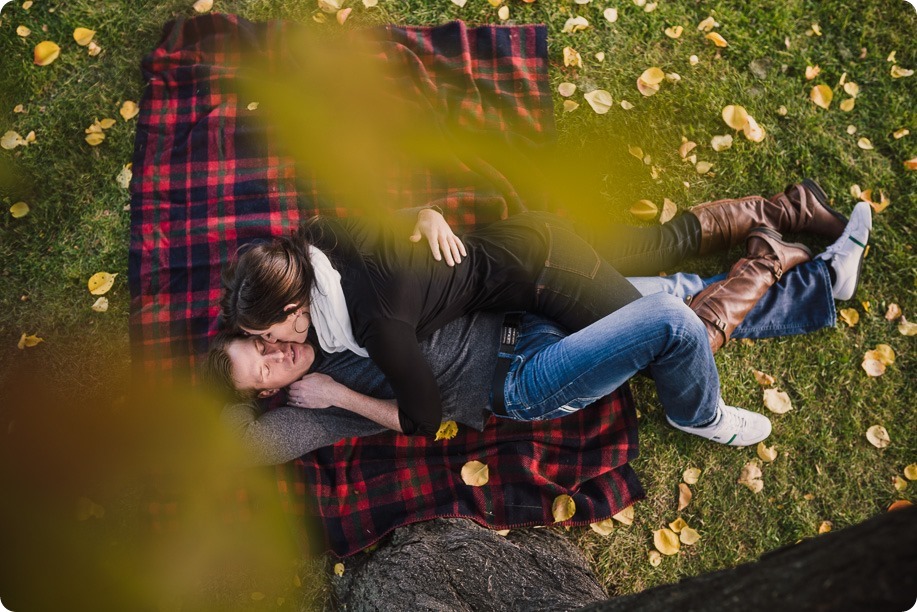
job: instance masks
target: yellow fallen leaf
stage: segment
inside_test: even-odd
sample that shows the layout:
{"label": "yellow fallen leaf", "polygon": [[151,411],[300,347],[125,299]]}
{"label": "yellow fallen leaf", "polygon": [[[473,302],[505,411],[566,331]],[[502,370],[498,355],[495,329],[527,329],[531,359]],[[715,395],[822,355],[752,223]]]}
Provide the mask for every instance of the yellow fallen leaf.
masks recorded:
{"label": "yellow fallen leaf", "polygon": [[23,104],[18,104],[14,107],[13,112],[16,113],[25,113],[27,112]]}
{"label": "yellow fallen leaf", "polygon": [[735,130],[743,130],[748,121],[748,114],[745,108],[739,105],[729,105],[724,107],[721,114],[724,121],[727,125]]}
{"label": "yellow fallen leaf", "polygon": [[732,147],[733,143],[733,137],[729,134],[724,135],[717,135],[712,137],[711,142],[711,147],[714,151],[719,152],[726,150]]}
{"label": "yellow fallen leaf", "polygon": [[861,366],[867,374],[872,377],[878,377],[884,374],[886,366],[878,360],[865,358],[864,359]]}
{"label": "yellow fallen leaf", "polygon": [[679,154],[682,159],[685,159],[690,152],[696,147],[696,143],[692,141],[685,140],[679,147]]}
{"label": "yellow fallen leaf", "polygon": [[603,52],[597,52],[594,56],[597,61],[601,63],[602,62],[604,62],[605,57],[605,53]]}
{"label": "yellow fallen leaf", "polygon": [[894,62],[896,59],[896,50],[893,50],[888,56],[886,61],[889,62]]}
{"label": "yellow fallen leaf", "polygon": [[895,303],[890,303],[886,312],[884,316],[887,321],[892,321],[900,317],[903,314],[899,305]]}
{"label": "yellow fallen leaf", "polygon": [[125,165],[116,177],[116,181],[119,186],[124,189],[129,188],[130,182],[132,178],[132,163],[128,163],[130,164]]}
{"label": "yellow fallen leaf", "polygon": [[342,8],[336,12],[336,20],[340,25],[344,25],[344,24],[348,18],[352,11],[352,8],[348,7],[349,8]]}
{"label": "yellow fallen leaf", "polygon": [[[127,121],[136,116],[139,112],[139,108],[137,104],[130,100],[126,100],[122,105],[119,110],[120,114],[125,121]],[[250,108],[249,110],[255,110]]]}
{"label": "yellow fallen leaf", "polygon": [[822,521],[817,529],[819,534],[827,533],[831,531],[833,525],[831,521]]}
{"label": "yellow fallen leaf", "polygon": [[858,96],[860,89],[858,84],[854,82],[848,82],[843,85],[844,91],[849,95],[854,98]]}
{"label": "yellow fallen leaf", "polygon": [[898,139],[902,138],[910,134],[909,130],[906,128],[901,128],[893,132],[893,138],[897,140]]}
{"label": "yellow fallen leaf", "polygon": [[502,530],[498,530],[497,529],[496,534],[503,537],[507,536],[510,532],[510,529],[504,529]]}
{"label": "yellow fallen leaf", "polygon": [[28,335],[24,332],[23,332],[17,345],[18,349],[22,350],[25,348],[31,348],[44,341],[44,340],[36,335]]}
{"label": "yellow fallen leaf", "polygon": [[616,8],[608,8],[604,10],[603,15],[606,20],[612,23],[616,22],[618,18],[618,12]]}
{"label": "yellow fallen leaf", "polygon": [[618,521],[625,525],[632,525],[634,518],[634,510],[633,506],[629,506],[616,514],[612,516],[613,519]]}
{"label": "yellow fallen leaf", "polygon": [[840,319],[846,323],[850,327],[854,327],[858,323],[859,319],[859,314],[857,310],[852,308],[846,308],[839,311],[839,315]]}
{"label": "yellow fallen leaf", "polygon": [[343,563],[336,563],[334,566],[333,570],[335,575],[339,577],[343,575],[345,571],[345,567]]}
{"label": "yellow fallen leaf", "polygon": [[745,464],[742,469],[739,478],[737,482],[744,485],[755,493],[762,492],[764,485],[762,478],[762,472],[756,462],[752,461]]}
{"label": "yellow fallen leaf", "polygon": [[660,84],[651,84],[647,83],[640,78],[638,78],[636,82],[638,91],[645,97],[650,97],[654,95],[658,92],[660,88]]}
{"label": "yellow fallen leaf", "polygon": [[700,31],[708,32],[719,25],[713,18],[712,16],[708,16],[707,18],[703,20],[698,24],[697,29]]}
{"label": "yellow fallen leaf", "polygon": [[759,442],[756,448],[756,452],[758,456],[762,461],[767,462],[772,462],[778,457],[778,453],[774,447],[766,447],[763,441]]}
{"label": "yellow fallen leaf", "polygon": [[866,352],[866,359],[874,359],[886,365],[892,365],[895,361],[896,356],[892,348],[886,344],[878,344],[875,349]]}
{"label": "yellow fallen leaf", "polygon": [[619,105],[625,110],[630,110],[634,108],[633,104],[626,100],[622,100]]}
{"label": "yellow fallen leaf", "polygon": [[669,524],[669,528],[676,533],[680,533],[684,528],[688,527],[687,523],[679,516],[676,520]]}
{"label": "yellow fallen leaf", "polygon": [[665,78],[665,73],[658,67],[653,66],[647,69],[640,75],[639,79],[643,81],[645,84],[654,85],[662,82]]}
{"label": "yellow fallen leaf", "polygon": [[764,387],[772,385],[776,382],[774,377],[759,370],[753,369],[753,374],[755,379],[758,384]]}
{"label": "yellow fallen leaf", "polygon": [[552,514],[555,522],[560,522],[568,520],[574,516],[576,509],[574,500],[568,494],[561,494],[556,497],[552,504]]}
{"label": "yellow fallen leaf", "polygon": [[335,13],[342,8],[343,1],[339,0],[318,0],[318,6],[323,12],[331,14]]}
{"label": "yellow fallen leaf", "polygon": [[508,6],[501,6],[498,10],[497,14],[499,19],[504,21],[509,19],[510,14],[510,10]]}
{"label": "yellow fallen leaf", "polygon": [[829,86],[822,84],[814,86],[810,92],[810,100],[816,105],[824,109],[829,109],[833,96],[833,92]]}
{"label": "yellow fallen leaf", "polygon": [[657,3],[655,2],[651,2],[653,3],[646,3],[644,7],[644,12],[648,13],[654,11],[657,7]]}
{"label": "yellow fallen leaf", "polygon": [[105,138],[105,134],[100,132],[94,132],[89,134],[85,137],[85,141],[91,146],[98,146]]}
{"label": "yellow fallen leaf", "polygon": [[199,13],[207,13],[212,9],[213,5],[213,0],[198,0],[191,6],[195,11]]}
{"label": "yellow fallen leaf", "polygon": [[679,493],[678,502],[678,506],[677,510],[679,512],[687,507],[690,503],[693,497],[693,495],[688,485],[683,482],[678,484]]}
{"label": "yellow fallen leaf", "polygon": [[713,42],[716,47],[723,48],[728,47],[728,43],[719,33],[715,32],[711,32],[707,34],[706,33],[705,38]]}
{"label": "yellow fallen leaf", "polygon": [[611,519],[606,519],[601,521],[590,523],[590,528],[597,533],[604,536],[610,535],[614,529],[614,521]]}
{"label": "yellow fallen leaf", "polygon": [[691,55],[689,58],[689,62],[691,66],[695,66],[699,63],[699,59],[697,55]]}
{"label": "yellow fallen leaf", "polygon": [[683,27],[681,25],[677,25],[665,29],[665,35],[673,39],[677,39],[682,35],[683,31]]}
{"label": "yellow fallen leaf", "polygon": [[648,560],[652,567],[658,567],[662,561],[662,557],[660,553],[655,550],[650,550],[648,553]]}
{"label": "yellow fallen leaf", "polygon": [[628,145],[628,153],[632,156],[639,160],[643,161],[644,153],[642,148],[632,145]]}
{"label": "yellow fallen leaf", "polygon": [[105,272],[99,272],[90,277],[88,284],[88,288],[91,294],[96,295],[102,295],[108,292],[112,287],[117,274],[112,274]]}
{"label": "yellow fallen leaf", "polygon": [[24,10],[28,11],[31,7],[33,5],[33,1],[31,0],[26,0],[22,5],[23,10]]}
{"label": "yellow fallen leaf", "polygon": [[564,100],[563,104],[563,108],[564,112],[571,112],[578,108],[579,104],[572,100]]}
{"label": "yellow fallen leaf", "polygon": [[907,481],[899,476],[897,474],[892,480],[893,486],[898,492],[902,492],[906,490],[908,485]]}
{"label": "yellow fallen leaf", "polygon": [[849,98],[842,101],[839,106],[840,109],[845,112],[849,112],[853,110],[855,106],[855,98]]}
{"label": "yellow fallen leaf", "polygon": [[912,76],[914,74],[914,70],[901,68],[897,65],[893,65],[890,72],[892,78],[900,78]]}
{"label": "yellow fallen leaf", "polygon": [[879,449],[888,447],[891,443],[890,437],[886,429],[880,425],[874,425],[869,427],[866,433],[867,440],[874,446]]}
{"label": "yellow fallen leaf", "polygon": [[581,16],[575,16],[567,19],[561,31],[563,33],[574,33],[585,30],[589,27],[589,23],[587,19]]}
{"label": "yellow fallen leaf", "polygon": [[473,460],[466,463],[461,470],[462,479],[465,484],[471,486],[484,486],[489,480],[489,469],[487,465],[479,461]]}
{"label": "yellow fallen leaf", "polygon": [[31,30],[25,26],[21,25],[17,27],[16,32],[20,37],[27,37],[31,34]]}
{"label": "yellow fallen leaf", "polygon": [[117,122],[113,119],[109,118],[105,118],[98,122],[102,129],[110,129]]}
{"label": "yellow fallen leaf", "polygon": [[27,203],[23,202],[17,202],[11,206],[9,210],[13,218],[19,219],[29,214],[30,209]]}
{"label": "yellow fallen leaf", "polygon": [[695,169],[698,174],[704,174],[710,171],[713,165],[712,163],[704,161],[700,161],[695,165]]}
{"label": "yellow fallen leaf", "polygon": [[651,200],[641,199],[630,208],[631,214],[644,221],[649,221],[654,219],[658,212],[657,206]]}
{"label": "yellow fallen leaf", "polygon": [[683,481],[687,484],[691,485],[696,484],[701,474],[701,469],[692,467],[687,469],[683,473]]}
{"label": "yellow fallen leaf", "polygon": [[442,423],[436,433],[434,441],[453,439],[458,433],[458,427],[455,421],[450,420]]}
{"label": "yellow fallen leaf", "polygon": [[905,317],[902,314],[901,320],[897,328],[899,333],[902,335],[910,337],[911,336],[917,335],[917,324],[913,323],[907,321]]}
{"label": "yellow fallen leaf", "polygon": [[599,89],[584,94],[584,97],[592,108],[597,114],[604,114],[608,112],[613,103],[611,95],[608,91]]}
{"label": "yellow fallen leaf", "polygon": [[576,50],[571,47],[564,47],[563,51],[564,63],[565,66],[582,67],[582,59],[580,54]]}
{"label": "yellow fallen leaf", "polygon": [[686,526],[679,534],[679,539],[683,544],[688,545],[693,545],[699,540],[701,536],[697,531],[690,527]]}
{"label": "yellow fallen leaf", "polygon": [[764,405],[771,411],[777,414],[783,414],[793,409],[788,394],[773,388],[763,390],[763,397]]}
{"label": "yellow fallen leaf", "polygon": [[781,116],[785,116],[788,114],[788,110],[786,106],[782,105],[777,109],[777,113]]}
{"label": "yellow fallen leaf", "polygon": [[917,170],[917,157],[907,160],[903,163],[905,169],[910,170]]}
{"label": "yellow fallen leaf", "polygon": [[817,65],[813,66],[807,66],[805,70],[805,76],[806,80],[811,80],[817,77],[821,73],[821,68]]}
{"label": "yellow fallen leaf", "polygon": [[857,142],[858,147],[864,150],[872,150],[874,147],[870,140],[865,137],[861,137]]}
{"label": "yellow fallen leaf", "polygon": [[563,97],[568,97],[574,94],[576,90],[576,85],[572,83],[567,82],[563,82],[558,86],[558,90],[559,94]]}
{"label": "yellow fallen leaf", "polygon": [[73,37],[77,44],[81,46],[87,46],[92,40],[96,32],[92,30],[81,27],[77,27],[73,33]]}
{"label": "yellow fallen leaf", "polygon": [[904,473],[905,477],[909,480],[917,480],[917,463],[913,463],[915,464],[910,464],[904,468]]}
{"label": "yellow fallen leaf", "polygon": [[60,47],[52,41],[43,41],[38,43],[34,49],[33,60],[36,65],[42,66],[46,66],[52,63],[60,54]]}
{"label": "yellow fallen leaf", "polygon": [[820,27],[818,23],[813,23],[809,31],[810,35],[819,36],[823,35],[822,34]]}
{"label": "yellow fallen leaf", "polygon": [[501,5],[503,1],[504,0],[488,0],[488,2],[491,6],[495,8]]}
{"label": "yellow fallen leaf", "polygon": [[672,219],[677,212],[677,206],[674,202],[667,198],[664,198],[662,211],[660,215],[659,220],[660,224],[666,223]]}
{"label": "yellow fallen leaf", "polygon": [[102,296],[95,301],[91,307],[92,310],[96,312],[106,312],[109,307],[109,302],[106,297]]}
{"label": "yellow fallen leaf", "polygon": [[363,4],[365,8],[372,8],[377,6],[378,4],[378,0],[362,0]]}
{"label": "yellow fallen leaf", "polygon": [[677,535],[671,530],[667,528],[656,530],[653,531],[653,539],[655,548],[661,553],[665,555],[675,555],[680,549],[680,543]]}
{"label": "yellow fallen leaf", "polygon": [[97,56],[103,49],[93,41],[88,45],[87,52],[89,56]]}

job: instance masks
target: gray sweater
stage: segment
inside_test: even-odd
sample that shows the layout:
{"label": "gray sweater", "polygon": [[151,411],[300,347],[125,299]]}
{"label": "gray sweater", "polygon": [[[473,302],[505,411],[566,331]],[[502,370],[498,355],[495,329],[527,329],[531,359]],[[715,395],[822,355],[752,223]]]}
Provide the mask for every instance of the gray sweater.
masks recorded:
{"label": "gray sweater", "polygon": [[[421,343],[422,350],[430,364],[441,391],[443,406],[443,420],[453,420],[481,431],[486,420],[493,378],[498,353],[502,314],[478,312],[451,322]],[[255,403],[241,403],[225,406],[220,417],[236,433],[252,463],[257,465],[284,463],[311,451],[346,438],[376,434],[386,430],[383,426],[341,408],[307,409],[284,406],[262,412]],[[393,399],[394,395],[380,370],[370,359],[344,352],[326,355],[314,371],[326,374],[355,391],[381,399]]]}

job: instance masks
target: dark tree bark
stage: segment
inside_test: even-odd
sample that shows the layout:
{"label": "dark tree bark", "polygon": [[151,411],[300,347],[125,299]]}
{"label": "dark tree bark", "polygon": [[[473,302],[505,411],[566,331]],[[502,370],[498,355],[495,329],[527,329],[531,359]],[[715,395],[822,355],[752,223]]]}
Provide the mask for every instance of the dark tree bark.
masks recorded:
{"label": "dark tree bark", "polygon": [[545,529],[515,530],[505,537],[465,519],[440,519],[403,527],[395,531],[391,538],[374,551],[346,561],[344,577],[334,579],[334,592],[340,607],[348,610],[443,611],[572,610],[607,597],[580,550],[561,534]]}
{"label": "dark tree bark", "polygon": [[774,610],[782,612],[854,611],[883,612],[902,612],[913,609],[917,595],[917,506],[887,513],[846,529],[821,535],[763,555],[759,561],[712,573],[685,579],[679,582],[588,606],[585,610],[592,612],[616,612]]}

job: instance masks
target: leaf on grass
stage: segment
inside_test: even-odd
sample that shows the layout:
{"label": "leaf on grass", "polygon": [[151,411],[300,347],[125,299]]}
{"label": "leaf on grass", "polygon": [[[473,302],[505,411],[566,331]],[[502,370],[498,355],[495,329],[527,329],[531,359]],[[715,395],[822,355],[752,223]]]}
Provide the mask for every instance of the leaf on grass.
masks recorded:
{"label": "leaf on grass", "polygon": [[897,303],[890,303],[888,307],[887,311],[884,316],[887,321],[892,321],[902,316],[902,311],[900,307]]}
{"label": "leaf on grass", "polygon": [[633,506],[629,506],[616,514],[612,516],[613,519],[618,521],[625,525],[632,525],[634,518],[634,510]]}
{"label": "leaf on grass", "polygon": [[43,66],[47,66],[57,59],[60,54],[60,47],[55,43],[51,41],[42,41],[35,46],[33,54],[33,60],[36,65]]}
{"label": "leaf on grass", "polygon": [[577,16],[575,17],[571,17],[567,19],[561,31],[563,33],[574,33],[585,30],[589,27],[589,23],[587,19],[581,16]]}
{"label": "leaf on grass", "polygon": [[99,272],[91,276],[87,284],[90,293],[94,295],[102,295],[108,292],[112,287],[117,274],[112,274],[105,272]]}
{"label": "leaf on grass", "polygon": [[884,374],[886,367],[884,364],[877,360],[864,358],[861,366],[867,374],[872,377],[878,377]]}
{"label": "leaf on grass", "polygon": [[891,443],[890,437],[886,429],[880,425],[874,425],[869,427],[866,433],[867,440],[874,446],[880,449],[888,447]]}
{"label": "leaf on grass", "polygon": [[753,369],[753,374],[756,381],[760,386],[765,387],[773,385],[775,382],[775,378],[771,375],[765,373],[759,370]]}
{"label": "leaf on grass", "polygon": [[436,433],[434,441],[453,439],[458,433],[458,424],[454,421],[450,420],[442,423]]}
{"label": "leaf on grass", "polygon": [[102,48],[94,42],[90,42],[87,49],[88,56],[97,56],[102,50]]}
{"label": "leaf on grass", "polygon": [[669,528],[676,533],[680,533],[682,529],[688,527],[687,523],[679,516],[676,520],[669,524]]}
{"label": "leaf on grass", "polygon": [[848,82],[843,85],[844,91],[853,98],[857,97],[860,91],[859,85],[854,82]]}
{"label": "leaf on grass", "polygon": [[763,127],[761,127],[751,115],[748,115],[748,120],[743,130],[745,137],[752,142],[760,142],[766,137],[766,132]]}
{"label": "leaf on grass", "polygon": [[378,4],[378,0],[362,0],[362,2],[365,8],[372,8],[377,6]]}
{"label": "leaf on grass", "polygon": [[566,494],[561,494],[556,497],[552,504],[552,514],[555,522],[560,522],[568,520],[573,517],[576,511],[575,503],[572,497]]}
{"label": "leaf on grass", "polygon": [[727,125],[735,130],[743,130],[748,122],[748,114],[745,108],[739,105],[729,105],[724,107],[721,114],[724,121]]}
{"label": "leaf on grass", "polygon": [[786,106],[782,105],[777,109],[777,113],[781,116],[785,116],[788,114],[788,110]]}
{"label": "leaf on grass", "polygon": [[95,301],[91,307],[92,310],[96,312],[106,312],[109,307],[109,302],[106,297],[102,296]]}
{"label": "leaf on grass", "polygon": [[831,531],[833,525],[831,521],[822,521],[819,525],[818,530],[818,534],[822,534],[827,533]]}
{"label": "leaf on grass", "polygon": [[605,53],[603,52],[597,52],[594,56],[597,61],[601,63],[602,62],[604,62],[605,57]]}
{"label": "leaf on grass", "polygon": [[641,199],[630,208],[630,213],[642,220],[647,221],[653,220],[656,216],[658,212],[657,206],[651,200]]}
{"label": "leaf on grass", "polygon": [[697,55],[691,55],[689,58],[689,62],[691,66],[695,66],[699,63],[699,59]]}
{"label": "leaf on grass", "polygon": [[33,1],[31,0],[27,0],[21,4],[22,8],[22,9],[28,11],[31,7],[33,5]]}
{"label": "leaf on grass", "polygon": [[910,134],[909,130],[906,128],[901,128],[893,132],[893,138],[897,140],[898,139],[902,138]]}
{"label": "leaf on grass", "polygon": [[603,13],[604,18],[609,22],[613,23],[617,21],[618,17],[618,12],[616,8],[606,8]]}
{"label": "leaf on grass", "polygon": [[340,9],[336,13],[336,20],[340,25],[344,25],[344,24],[348,18],[352,11],[352,8],[348,7]]}
{"label": "leaf on grass", "polygon": [[489,480],[489,469],[487,465],[479,461],[473,460],[466,463],[461,470],[462,479],[465,484],[471,486],[484,486]]}
{"label": "leaf on grass", "polygon": [[614,528],[614,521],[611,519],[606,519],[601,521],[590,523],[590,528],[595,532],[603,536],[608,536],[613,532]]}
{"label": "leaf on grass", "polygon": [[656,550],[650,550],[648,553],[648,560],[651,566],[656,567],[660,565],[662,561],[662,557],[660,553]]}
{"label": "leaf on grass", "polygon": [[622,100],[619,105],[625,110],[630,110],[634,108],[633,104],[626,100]]}
{"label": "leaf on grass", "polygon": [[850,327],[854,327],[859,321],[859,314],[857,310],[853,308],[847,308],[839,310],[839,315],[840,319],[846,323]]}
{"label": "leaf on grass", "polygon": [[101,132],[94,132],[89,134],[85,137],[85,141],[91,146],[98,146],[105,138],[105,134]]}
{"label": "leaf on grass", "polygon": [[861,137],[857,142],[858,147],[864,150],[872,150],[874,147],[870,140],[865,137]]}
{"label": "leaf on grass", "polygon": [[774,461],[777,457],[778,453],[774,447],[766,447],[763,441],[759,442],[756,448],[756,452],[759,458],[763,461],[769,463]]}
{"label": "leaf on grass", "polygon": [[721,48],[728,47],[728,43],[719,33],[715,32],[711,32],[705,35],[705,37],[708,40],[712,41],[715,46]]}
{"label": "leaf on grass", "polygon": [[701,469],[694,467],[686,469],[683,473],[683,481],[687,484],[691,485],[696,484],[701,474]]}
{"label": "leaf on grass", "polygon": [[700,22],[697,27],[698,31],[708,32],[719,25],[713,18],[712,16],[708,16],[708,17]]}
{"label": "leaf on grass", "polygon": [[689,505],[693,497],[693,495],[688,485],[682,482],[678,486],[679,491],[678,504],[677,511],[681,511]]}
{"label": "leaf on grass", "polygon": [[679,538],[681,542],[686,545],[693,545],[699,540],[701,536],[697,531],[687,525],[679,534]]}
{"label": "leaf on grass", "polygon": [[656,530],[653,531],[653,539],[655,548],[661,553],[665,555],[676,555],[680,549],[680,543],[677,535],[671,530],[667,528]]}
{"label": "leaf on grass", "polygon": [[642,161],[644,157],[644,153],[642,148],[632,145],[628,145],[628,153],[637,159]]}
{"label": "leaf on grass", "polygon": [[833,97],[833,91],[829,86],[822,84],[814,86],[810,92],[810,100],[816,105],[828,111]]}
{"label": "leaf on grass", "polygon": [[9,210],[13,218],[19,219],[29,214],[30,209],[27,203],[23,202],[17,202],[11,206]]}
{"label": "leaf on grass", "polygon": [[613,102],[611,94],[605,90],[598,89],[585,94],[584,97],[592,108],[597,114],[606,114],[610,109]]}
{"label": "leaf on grass", "polygon": [[665,80],[671,83],[676,83],[680,82],[681,78],[679,74],[672,72],[674,73],[666,73],[665,76]]}
{"label": "leaf on grass", "polygon": [[17,345],[18,349],[22,350],[25,348],[30,348],[36,346],[44,340],[36,335],[29,335],[23,332],[21,336]]}
{"label": "leaf on grass", "polygon": [[339,577],[343,576],[344,572],[345,572],[345,568],[344,564],[339,562],[335,564],[333,570],[335,575]]}
{"label": "leaf on grass", "polygon": [[917,335],[917,324],[913,323],[907,321],[905,317],[902,314],[901,320],[897,328],[900,334],[906,336],[912,336]]}
{"label": "leaf on grass", "polygon": [[665,78],[665,73],[658,67],[653,66],[647,69],[640,75],[639,79],[645,83],[650,85],[654,85],[662,82]]}
{"label": "leaf on grass", "polygon": [[127,121],[136,116],[139,112],[139,108],[137,104],[133,101],[127,100],[122,105],[119,110],[120,114],[125,121]]}
{"label": "leaf on grass", "polygon": [[696,147],[696,143],[692,141],[685,140],[679,147],[679,154],[682,159],[686,159],[687,155]]}
{"label": "leaf on grass", "polygon": [[20,37],[27,37],[31,34],[31,30],[25,26],[21,25],[17,27],[16,32]]}
{"label": "leaf on grass", "polygon": [[125,165],[116,177],[116,182],[120,187],[124,189],[128,189],[130,182],[132,178],[132,163],[130,163]]}
{"label": "leaf on grass", "polygon": [[818,23],[813,23],[811,27],[807,32],[808,35],[813,36],[821,36],[822,34],[820,27]]}
{"label": "leaf on grass", "polygon": [[213,5],[213,0],[198,0],[191,6],[195,11],[199,13],[207,13],[212,9]]}
{"label": "leaf on grass", "polygon": [[638,78],[636,82],[638,91],[645,97],[650,97],[659,92],[660,86],[659,84],[649,84]]}
{"label": "leaf on grass", "polygon": [[508,6],[501,6],[497,12],[499,19],[504,21],[509,19],[510,14],[510,10]]}
{"label": "leaf on grass", "polygon": [[99,121],[99,126],[103,129],[109,129],[116,124],[116,120],[109,118],[104,118]]}
{"label": "leaf on grass", "polygon": [[917,157],[907,160],[903,163],[905,169],[910,170],[917,170]]}
{"label": "leaf on grass", "polygon": [[793,408],[789,397],[787,393],[778,390],[774,388],[770,388],[763,391],[763,397],[764,405],[771,411],[777,414],[784,414]]}
{"label": "leaf on grass", "polygon": [[886,344],[878,344],[875,349],[866,352],[865,357],[867,359],[874,359],[882,363],[887,366],[894,364],[896,356],[892,348]]}
{"label": "leaf on grass", "polygon": [[908,484],[906,480],[897,475],[892,479],[893,486],[898,492],[902,492],[906,490]]}
{"label": "leaf on grass", "polygon": [[744,485],[749,488],[752,492],[757,493],[763,491],[764,485],[760,468],[756,462],[752,461],[745,464],[742,469],[739,478],[737,482]]}
{"label": "leaf on grass", "polygon": [[811,80],[817,77],[821,72],[820,66],[816,65],[814,66],[807,66],[805,70],[805,76],[806,80]]}
{"label": "leaf on grass", "polygon": [[559,94],[563,97],[568,97],[574,94],[576,90],[576,85],[572,83],[567,82],[563,82],[558,86],[558,90]]}
{"label": "leaf on grass", "polygon": [[719,152],[726,150],[732,147],[733,143],[733,137],[729,134],[724,135],[717,135],[711,138],[711,147],[714,151]]}
{"label": "leaf on grass", "polygon": [[664,198],[662,211],[660,215],[659,220],[660,224],[666,223],[672,219],[677,212],[677,207],[675,203],[668,198]]}
{"label": "leaf on grass", "polygon": [[670,27],[666,28],[664,32],[666,36],[673,39],[677,39],[682,35],[683,31],[683,27],[680,25]]}
{"label": "leaf on grass", "polygon": [[579,107],[578,103],[572,100],[564,100],[563,104],[563,108],[564,112],[571,112]]}
{"label": "leaf on grass", "polygon": [[565,66],[582,67],[582,59],[580,54],[576,50],[571,47],[564,47],[563,51],[564,63]]}
{"label": "leaf on grass", "polygon": [[912,76],[914,74],[914,70],[901,68],[897,65],[893,65],[890,72],[892,78],[900,78]]}
{"label": "leaf on grass", "polygon": [[76,43],[80,46],[87,46],[92,40],[96,32],[87,28],[77,27],[73,33],[73,37]]}
{"label": "leaf on grass", "polygon": [[839,106],[840,109],[845,112],[849,112],[853,110],[855,106],[855,98],[849,98],[842,101]]}
{"label": "leaf on grass", "polygon": [[710,171],[713,165],[712,163],[704,161],[700,161],[695,165],[695,169],[698,174],[705,174]]}
{"label": "leaf on grass", "polygon": [[904,473],[905,477],[909,480],[917,480],[917,463],[913,463],[915,464],[910,464],[904,468]]}

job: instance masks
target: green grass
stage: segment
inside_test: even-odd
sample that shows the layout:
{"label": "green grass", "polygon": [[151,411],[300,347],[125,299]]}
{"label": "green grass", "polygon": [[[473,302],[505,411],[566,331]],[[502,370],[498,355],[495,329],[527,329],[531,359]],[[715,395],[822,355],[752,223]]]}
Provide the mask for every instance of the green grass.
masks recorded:
{"label": "green grass", "polygon": [[[899,494],[890,480],[917,459],[913,339],[902,336],[882,317],[889,302],[898,303],[909,317],[917,321],[915,240],[917,221],[917,173],[904,171],[902,161],[917,157],[917,76],[892,80],[886,58],[894,49],[899,66],[917,69],[917,13],[903,1],[870,0],[853,6],[839,0],[750,3],[730,0],[705,3],[663,2],[650,14],[628,0],[581,5],[543,0],[528,4],[510,0],[511,21],[548,23],[552,84],[575,82],[579,109],[565,114],[556,95],[556,116],[561,144],[597,161],[603,171],[593,178],[603,206],[621,222],[635,222],[626,210],[637,200],[671,198],[682,208],[713,198],[774,192],[805,176],[816,177],[844,213],[853,209],[850,185],[886,190],[892,205],[875,217],[872,245],[856,300],[842,306],[860,310],[861,323],[806,336],[730,345],[718,355],[725,397],[732,403],[764,411],[751,368],[771,373],[793,401],[794,411],[773,418],[778,460],[764,467],[765,490],[756,495],[736,483],[742,464],[755,458],[754,449],[726,449],[676,432],[665,425],[654,391],[644,380],[633,385],[641,411],[641,456],[635,463],[649,495],[636,509],[636,522],[604,538],[585,530],[572,530],[612,594],[623,594],[754,559],[765,551],[814,535],[823,520],[841,529],[883,511],[894,499],[916,499],[917,482]],[[140,100],[143,85],[138,62],[156,43],[163,22],[175,16],[192,16],[191,1],[135,2],[83,0],[55,3],[38,0],[27,13],[16,3],[3,10],[0,38],[0,131],[37,132],[36,144],[0,154],[0,379],[14,385],[17,374],[43,364],[64,372],[76,393],[127,374],[127,291],[128,195],[113,179],[131,157],[135,124],[117,115],[122,100]],[[356,1],[348,27],[378,23],[433,24],[459,18],[471,23],[497,23],[497,10],[482,0],[470,0],[463,9],[446,0],[385,0],[369,11]],[[217,0],[215,9],[253,19],[312,19],[314,1]],[[653,533],[680,515],[701,533],[701,541],[653,569],[646,560]],[[725,104],[743,104],[769,134],[759,145],[738,136],[732,149],[717,154],[708,146],[712,135],[731,133],[719,116]],[[85,281],[100,269],[118,273],[108,313],[93,313]],[[867,378],[859,366],[864,352],[879,343],[891,344],[898,359],[880,379]],[[646,99],[636,91],[635,78],[653,64],[683,77],[678,84],[664,83],[659,94]],[[690,507],[676,513],[677,486],[684,468],[703,468]],[[683,136],[698,143],[697,158],[713,162],[714,177],[700,176],[676,152]],[[62,56],[47,68],[32,65],[32,47],[43,38],[58,41]],[[93,28],[104,53],[93,59],[73,43],[71,32],[77,25]],[[83,130],[96,118],[118,118],[101,147],[86,146]],[[610,91],[616,104],[606,116],[593,113],[581,94],[596,87]],[[853,112],[841,112],[839,80],[843,73],[862,88]],[[730,46],[718,52],[695,27],[711,14]],[[807,93],[817,82],[830,85],[836,93],[829,112],[810,104]],[[871,424],[884,424],[894,442],[878,451],[863,436]],[[719,271],[736,257],[734,253],[690,263],[693,270]],[[577,34],[560,33],[566,17],[584,15],[593,27]],[[627,145],[641,146],[659,169],[659,179],[627,152]],[[570,44],[583,55],[584,68],[564,68],[561,49]],[[15,349],[21,332],[38,333],[46,343],[24,352]],[[25,219],[12,219],[5,209],[23,199],[33,209]],[[806,65],[820,64],[823,73],[810,83],[803,77]],[[668,39],[662,30],[677,23],[685,26],[681,39]],[[620,20],[610,25],[601,15],[606,6],[617,6]],[[866,152],[855,145],[859,137],[868,136],[876,147]],[[914,133],[896,141],[891,133],[904,126]],[[26,40],[14,33],[20,23],[33,31]],[[767,68],[765,79],[752,74],[751,63]],[[821,25],[822,36],[806,35],[813,22]],[[616,105],[624,98],[636,105],[628,112]],[[16,104],[24,104],[27,114],[12,113]],[[593,59],[598,50],[606,53],[604,64]],[[701,60],[695,67],[687,61],[693,53]]]}

